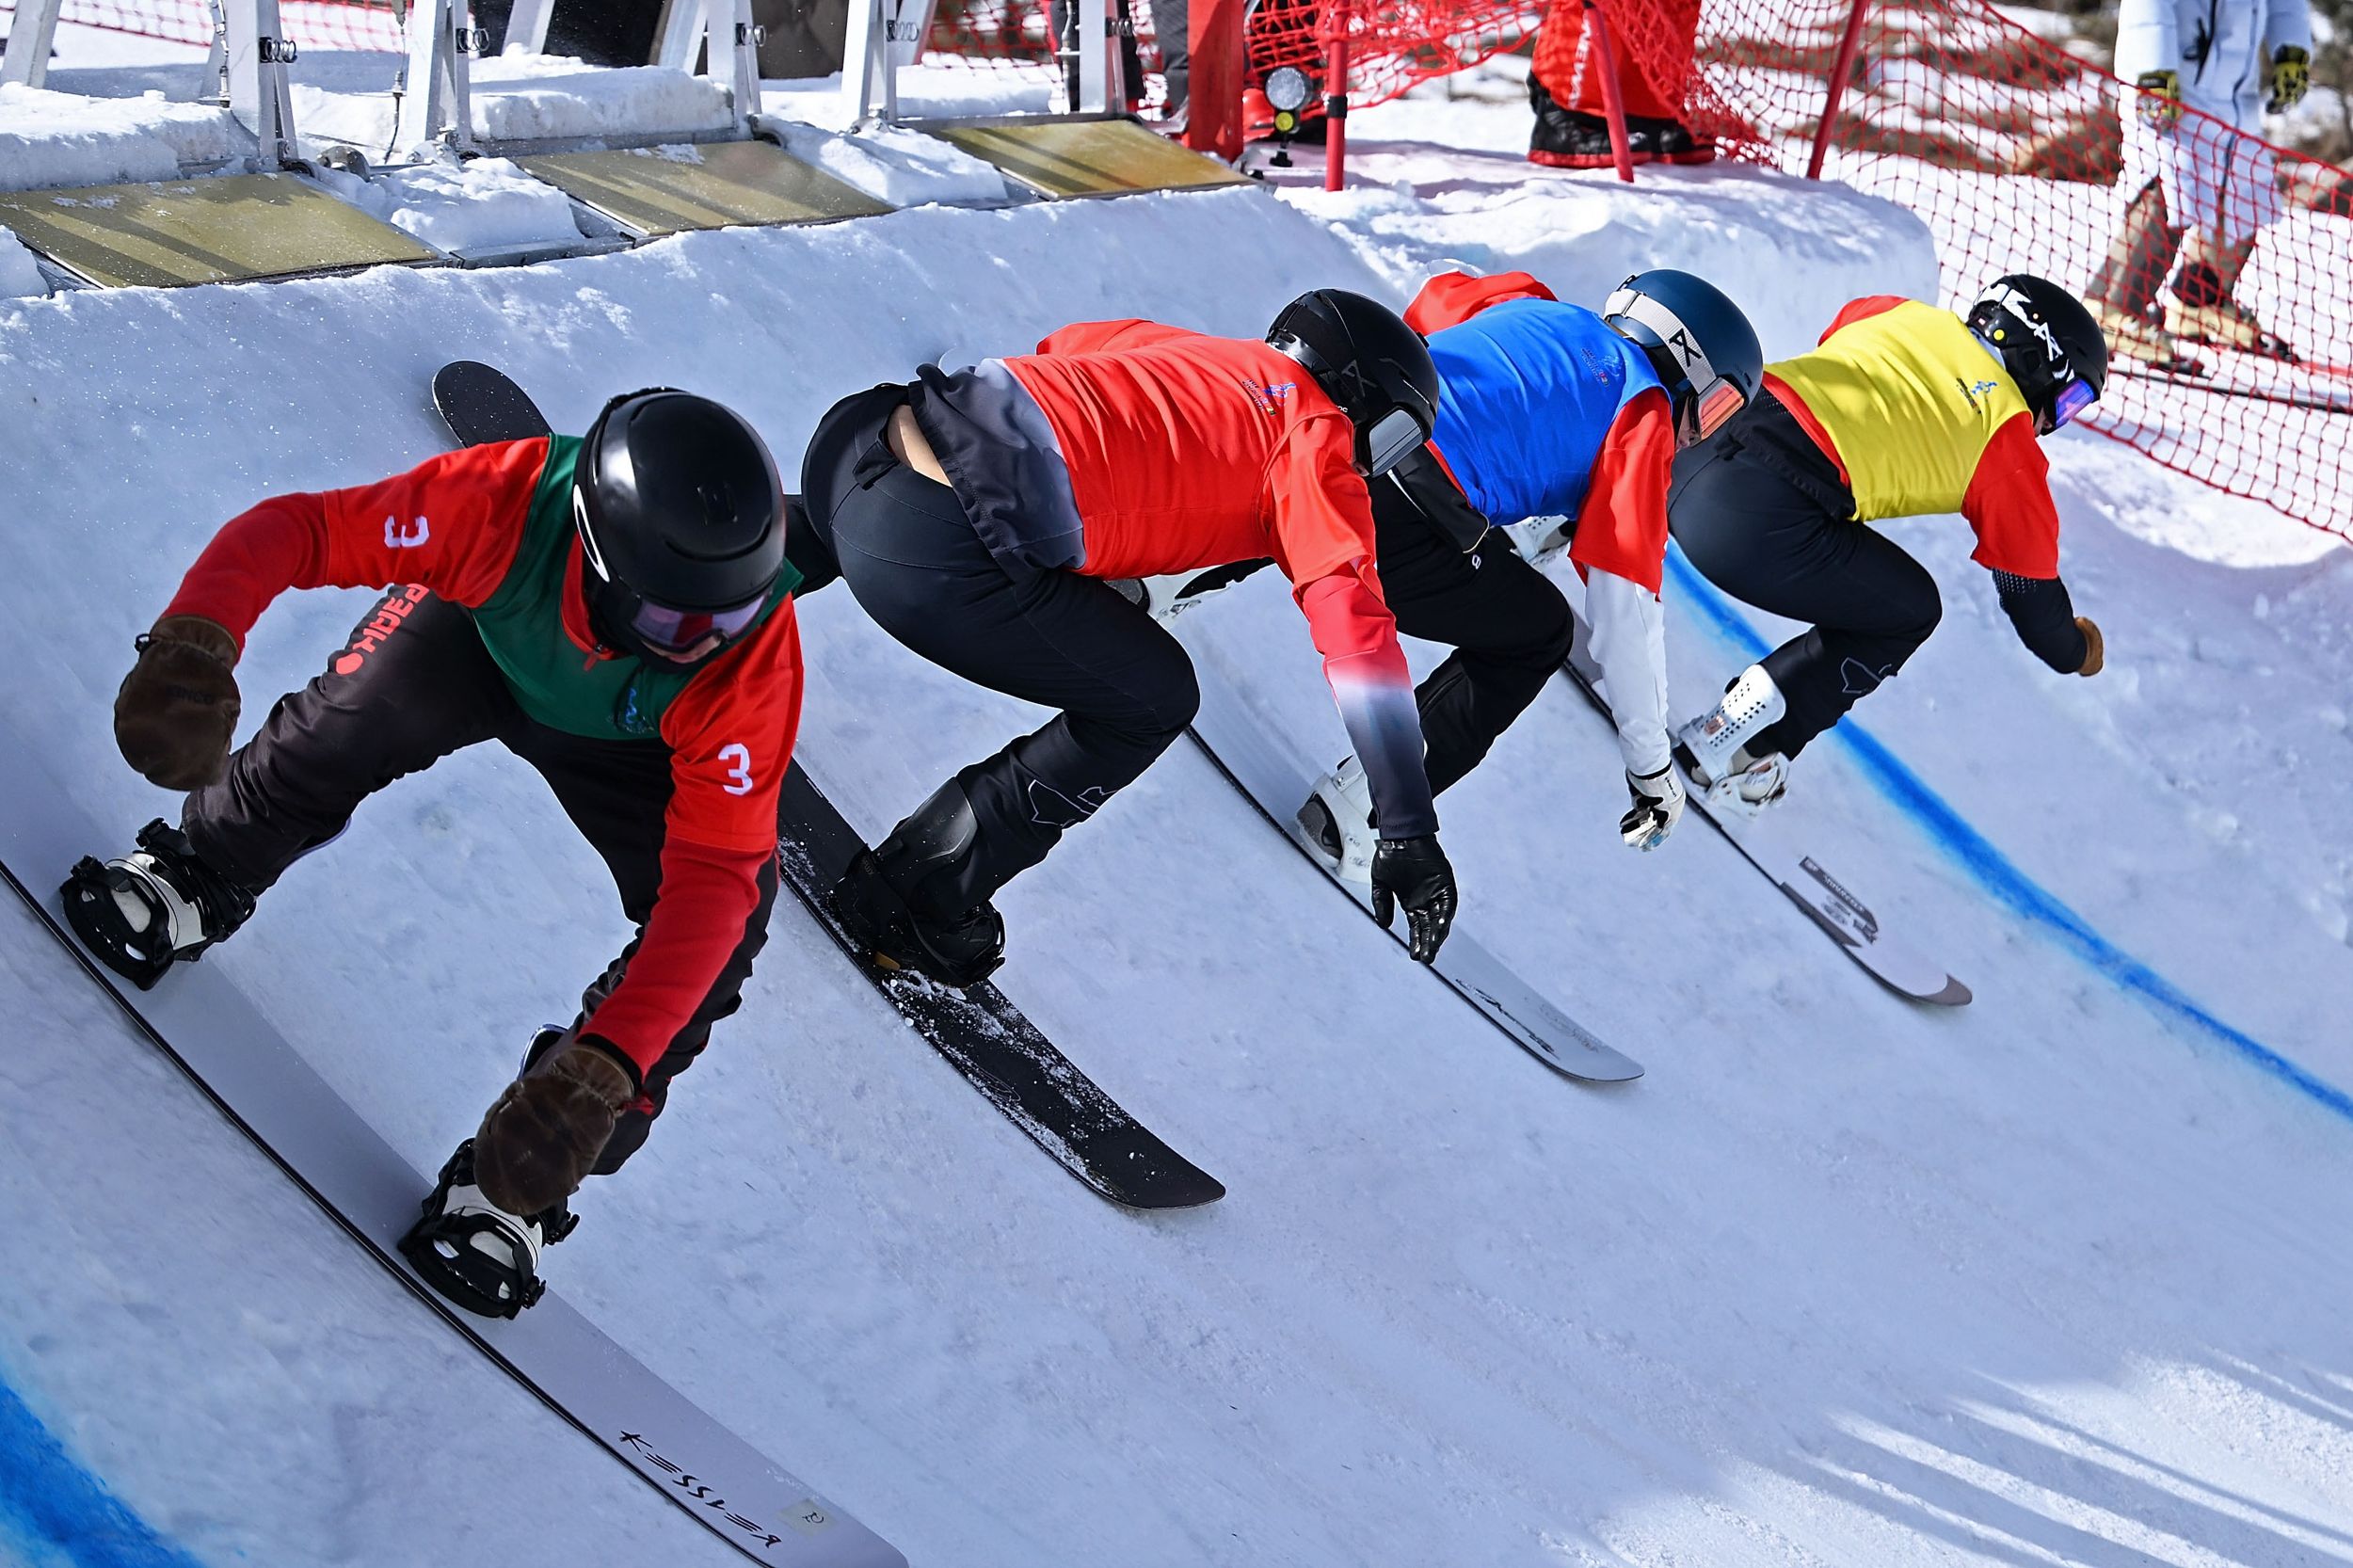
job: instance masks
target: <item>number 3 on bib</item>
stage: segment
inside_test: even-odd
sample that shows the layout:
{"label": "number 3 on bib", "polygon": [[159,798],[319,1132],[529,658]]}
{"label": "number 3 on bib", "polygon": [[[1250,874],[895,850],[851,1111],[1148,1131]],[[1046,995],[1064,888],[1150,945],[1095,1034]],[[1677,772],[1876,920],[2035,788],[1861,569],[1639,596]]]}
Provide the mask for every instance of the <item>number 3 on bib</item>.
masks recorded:
{"label": "number 3 on bib", "polygon": [[729,766],[728,782],[723,787],[728,793],[741,796],[750,793],[756,786],[751,770],[752,757],[748,748],[741,744],[731,744],[720,748],[715,760]]}

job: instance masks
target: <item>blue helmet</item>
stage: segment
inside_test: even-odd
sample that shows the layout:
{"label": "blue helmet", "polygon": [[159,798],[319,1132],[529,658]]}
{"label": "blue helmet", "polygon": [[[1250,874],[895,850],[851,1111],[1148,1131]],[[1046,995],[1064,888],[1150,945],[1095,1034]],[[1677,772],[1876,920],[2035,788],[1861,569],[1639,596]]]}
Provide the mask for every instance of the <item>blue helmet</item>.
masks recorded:
{"label": "blue helmet", "polygon": [[1608,325],[1644,351],[1670,397],[1681,444],[1688,446],[1708,438],[1762,390],[1763,352],[1757,335],[1742,311],[1719,289],[1696,276],[1674,269],[1652,269],[1627,278],[1607,299],[1600,313]]}

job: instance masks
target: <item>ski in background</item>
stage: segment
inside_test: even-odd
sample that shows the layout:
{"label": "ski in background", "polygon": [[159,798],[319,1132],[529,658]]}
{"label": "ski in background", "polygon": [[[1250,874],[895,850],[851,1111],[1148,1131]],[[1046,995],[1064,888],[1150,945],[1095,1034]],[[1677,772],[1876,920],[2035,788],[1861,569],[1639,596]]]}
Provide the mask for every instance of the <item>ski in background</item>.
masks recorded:
{"label": "ski in background", "polygon": [[[1127,1207],[1146,1209],[1196,1207],[1224,1197],[1225,1188],[1138,1121],[1081,1071],[990,981],[960,993],[910,972],[880,969],[840,924],[826,898],[865,843],[796,760],[789,769],[779,799],[780,864],[785,880],[807,910],[906,1023],[1048,1155],[1101,1197]],[[528,395],[503,373],[476,361],[456,361],[435,375],[432,394],[446,425],[462,445],[546,436],[550,427]]]}
{"label": "ski in background", "polygon": [[905,1557],[680,1394],[552,1290],[510,1320],[475,1317],[445,1299],[412,1270],[397,1249],[432,1184],[344,1100],[214,963],[180,963],[163,984],[143,992],[98,962],[69,930],[57,887],[69,857],[109,837],[34,760],[41,754],[0,715],[0,876],[145,1038],[173,1062],[220,1112],[385,1270],[554,1414],[604,1448],[644,1481],[748,1559],[781,1568],[905,1568]]}
{"label": "ski in background", "polygon": [[[1959,1007],[1974,1000],[1970,988],[1923,954],[1883,930],[1876,914],[1815,856],[1787,846],[1780,821],[1749,820],[1733,811],[1719,811],[1707,800],[1704,789],[1684,773],[1689,812],[1707,820],[1743,856],[1813,920],[1849,958],[1890,990],[1917,1003]],[[1590,657],[1591,629],[1580,610],[1572,605],[1573,643],[1563,672],[1606,722],[1611,716],[1598,688],[1599,673]]]}
{"label": "ski in background", "polygon": [[2239,398],[2320,412],[2353,413],[2353,367],[2318,364],[2199,344],[2198,353],[2214,357],[2212,363],[2189,358],[2162,364],[2115,358],[2111,367],[2114,375],[2192,389],[2218,396]]}
{"label": "ski in background", "polygon": [[[1497,1028],[1553,1070],[1582,1082],[1621,1082],[1641,1077],[1642,1065],[1602,1042],[1456,925],[1431,966],[1434,973]],[[1308,797],[1314,777],[1270,735],[1215,664],[1193,650],[1202,700],[1191,732],[1217,767],[1294,846],[1364,913],[1369,914],[1369,896],[1335,873],[1297,824],[1296,813]],[[1400,920],[1390,934],[1404,946],[1408,922]]]}

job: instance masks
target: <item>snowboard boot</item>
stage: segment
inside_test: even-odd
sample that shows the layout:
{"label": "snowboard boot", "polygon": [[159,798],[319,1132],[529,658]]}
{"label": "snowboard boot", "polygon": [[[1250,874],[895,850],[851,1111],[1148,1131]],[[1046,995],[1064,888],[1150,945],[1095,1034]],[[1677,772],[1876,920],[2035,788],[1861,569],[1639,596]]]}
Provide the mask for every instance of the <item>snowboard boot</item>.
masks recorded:
{"label": "snowboard boot", "polygon": [[877,846],[857,855],[828,899],[834,914],[879,968],[915,971],[945,985],[965,989],[984,982],[1004,961],[1004,920],[987,898],[1003,880],[989,878],[979,820],[960,779],[950,779]]}
{"label": "snowboard boot", "polygon": [[2185,261],[2165,304],[2166,328],[2177,339],[2292,361],[2297,358],[2284,342],[2265,329],[2256,316],[2234,300],[2232,290],[2236,274],[2244,266],[2243,252],[2234,248],[2220,251],[2221,263],[2193,257]]}
{"label": "snowboard boot", "polygon": [[1368,779],[1358,760],[1353,755],[1342,760],[1334,772],[1320,779],[1295,819],[1328,868],[1344,880],[1369,885],[1372,859],[1379,842]]}
{"label": "snowboard boot", "polygon": [[200,859],[184,833],[157,818],[138,832],[135,853],[103,863],[88,856],[75,862],[61,891],[69,922],[100,961],[144,990],[152,988],[174,962],[196,960],[209,947],[232,935],[253,912],[255,898]]}
{"label": "snowboard boot", "polygon": [[1768,671],[1760,664],[1748,666],[1728,687],[1717,709],[1688,723],[1676,733],[1675,757],[1712,805],[1729,806],[1751,813],[1783,798],[1791,760],[1779,751],[1752,752],[1747,743],[1785,715],[1785,700]]}
{"label": "snowboard boot", "polygon": [[[1535,115],[1529,155],[1529,161],[1543,166],[1577,169],[1611,168],[1615,162],[1608,123],[1603,118],[1561,106],[1532,74],[1529,81],[1529,99]],[[1629,145],[1634,164],[1651,162],[1656,154],[1655,141],[1648,149],[1632,135],[1633,127],[1629,123]]]}
{"label": "snowboard boot", "polygon": [[2194,364],[2167,328],[2150,315],[2128,313],[2106,302],[2095,299],[2087,302],[2094,320],[2115,355],[2163,368],[2181,368]]}
{"label": "snowboard boot", "polygon": [[1714,136],[1696,134],[1680,121],[1665,119],[1628,118],[1629,143],[1636,151],[1646,151],[1656,159],[1672,165],[1693,166],[1713,162],[1718,154]]}
{"label": "snowboard boot", "polygon": [[538,1271],[543,1249],[567,1238],[579,1223],[564,1201],[524,1217],[492,1205],[475,1182],[473,1139],[463,1142],[442,1168],[434,1191],[423,1201],[421,1216],[397,1245],[415,1272],[440,1295],[466,1310],[484,1317],[511,1319],[539,1300],[546,1288]]}

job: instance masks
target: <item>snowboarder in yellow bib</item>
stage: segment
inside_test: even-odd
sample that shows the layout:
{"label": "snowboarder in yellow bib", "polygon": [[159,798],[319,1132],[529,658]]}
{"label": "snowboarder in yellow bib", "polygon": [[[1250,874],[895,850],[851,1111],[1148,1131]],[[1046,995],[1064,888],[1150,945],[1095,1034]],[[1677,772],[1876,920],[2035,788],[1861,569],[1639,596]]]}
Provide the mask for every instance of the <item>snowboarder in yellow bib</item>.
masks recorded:
{"label": "snowboarder in yellow bib", "polygon": [[1866,523],[1887,518],[1959,511],[1977,536],[1973,558],[1993,572],[2002,604],[2025,646],[2057,672],[2092,675],[2103,665],[2102,638],[2093,622],[2077,616],[2058,574],[2058,520],[2040,441],[2097,399],[2106,378],[2106,344],[2082,303],[2046,280],[2017,274],[1996,280],[1963,317],[1932,305],[1888,296],[1858,299],[1843,309],[1814,351],[1765,367],[1766,394],[1739,412],[1713,443],[1679,456],[1669,504],[1670,531],[1697,568],[1721,589],[1765,611],[1814,624],[1736,679],[1720,706],[1678,731],[1677,756],[1714,801],[1754,809],[1780,797],[1798,752],[1901,667],[1941,619],[1941,595],[1926,568]]}

